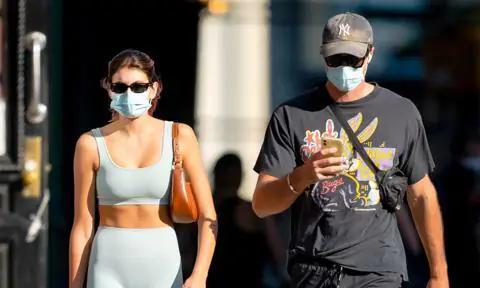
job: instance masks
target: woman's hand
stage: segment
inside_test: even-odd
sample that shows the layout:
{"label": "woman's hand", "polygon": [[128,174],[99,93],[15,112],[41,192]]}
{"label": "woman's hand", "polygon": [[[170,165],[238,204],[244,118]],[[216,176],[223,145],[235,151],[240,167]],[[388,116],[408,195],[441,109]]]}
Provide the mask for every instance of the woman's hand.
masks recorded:
{"label": "woman's hand", "polygon": [[206,288],[206,277],[202,277],[192,274],[184,283],[182,287],[183,288]]}

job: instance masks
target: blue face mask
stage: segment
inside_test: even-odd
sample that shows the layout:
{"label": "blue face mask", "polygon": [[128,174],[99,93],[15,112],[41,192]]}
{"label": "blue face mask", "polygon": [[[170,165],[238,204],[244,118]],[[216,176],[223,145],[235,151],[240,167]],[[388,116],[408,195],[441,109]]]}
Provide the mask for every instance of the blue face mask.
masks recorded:
{"label": "blue face mask", "polygon": [[326,72],[327,77],[330,82],[341,91],[346,92],[350,91],[356,88],[360,83],[364,81],[363,67],[355,68],[349,66],[345,66],[333,67],[325,66],[327,67]]}
{"label": "blue face mask", "polygon": [[125,117],[130,118],[136,118],[144,114],[151,106],[151,102],[149,98],[148,99],[149,92],[148,88],[145,92],[139,93],[134,93],[129,88],[126,92],[122,93],[112,93],[112,100],[110,106],[110,108],[116,111]]}

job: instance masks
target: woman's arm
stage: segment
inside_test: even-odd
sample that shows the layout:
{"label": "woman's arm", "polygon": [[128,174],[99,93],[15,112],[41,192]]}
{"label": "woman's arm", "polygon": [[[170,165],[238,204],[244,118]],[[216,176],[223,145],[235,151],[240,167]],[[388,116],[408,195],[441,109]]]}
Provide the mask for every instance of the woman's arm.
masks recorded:
{"label": "woman's arm", "polygon": [[95,173],[99,160],[95,140],[90,134],[83,134],[77,142],[74,159],[74,220],[70,236],[69,259],[69,288],[82,288],[85,279],[90,251],[90,246],[93,238],[94,232],[95,200]]}
{"label": "woman's arm", "polygon": [[184,287],[190,287],[194,288],[201,287],[205,287],[205,282],[208,274],[208,270],[212,259],[216,242],[217,226],[216,214],[213,202],[211,190],[201,157],[198,143],[193,130],[188,125],[180,124],[179,131],[179,138],[180,150],[182,154],[184,167],[190,179],[193,191],[195,195],[199,212],[198,227],[198,251],[193,271],[191,276],[185,283]]}

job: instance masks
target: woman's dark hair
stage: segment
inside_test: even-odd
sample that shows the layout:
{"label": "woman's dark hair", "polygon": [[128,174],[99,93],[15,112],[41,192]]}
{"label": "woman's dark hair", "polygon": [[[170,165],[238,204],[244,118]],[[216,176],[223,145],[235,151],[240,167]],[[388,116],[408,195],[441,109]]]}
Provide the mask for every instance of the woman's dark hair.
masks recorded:
{"label": "woman's dark hair", "polygon": [[[160,93],[162,85],[160,77],[155,70],[154,61],[146,54],[140,51],[132,49],[127,49],[122,51],[112,58],[108,65],[108,72],[106,77],[102,79],[101,84],[103,88],[108,90],[112,82],[112,78],[115,73],[120,69],[125,67],[128,68],[134,68],[138,69],[142,71],[146,74],[148,78],[150,83],[158,82],[159,88],[157,91],[157,95],[153,98],[151,104],[153,105],[148,109],[148,114],[152,115],[155,110],[157,106],[158,99],[160,98]],[[112,111],[112,120],[118,117],[118,113],[116,111]]]}

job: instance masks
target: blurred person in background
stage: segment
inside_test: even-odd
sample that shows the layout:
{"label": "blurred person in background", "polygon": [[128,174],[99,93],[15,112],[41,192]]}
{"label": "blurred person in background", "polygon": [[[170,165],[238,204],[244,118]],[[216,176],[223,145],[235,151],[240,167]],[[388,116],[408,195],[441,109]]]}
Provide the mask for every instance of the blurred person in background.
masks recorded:
{"label": "blurred person in background", "polygon": [[214,167],[214,197],[215,205],[218,215],[219,231],[217,245],[211,268],[211,273],[208,282],[208,288],[222,288],[226,287],[239,288],[247,287],[256,288],[264,287],[262,283],[264,268],[271,258],[264,230],[264,224],[254,213],[250,203],[240,198],[238,193],[242,180],[242,166],[240,158],[236,154],[228,153],[219,158]]}
{"label": "blurred person in background", "polygon": [[[374,54],[373,33],[370,23],[359,14],[345,13],[330,18],[324,28],[321,51],[325,64],[327,83],[281,105],[274,111],[267,129],[264,141],[254,169],[259,175],[253,199],[253,208],[260,217],[276,214],[291,208],[292,229],[289,256],[288,270],[292,279],[292,288],[335,287],[356,288],[369,287],[396,288],[405,286],[408,278],[404,248],[397,225],[396,215],[383,207],[380,197],[379,187],[374,174],[355,150],[346,132],[329,106],[336,106],[380,170],[386,170],[397,167],[405,174],[408,182],[407,198],[415,223],[428,258],[430,270],[429,288],[444,288],[449,287],[444,249],[442,220],[436,191],[429,177],[434,165],[420,114],[412,102],[377,84],[365,82],[366,72]],[[322,148],[323,138],[340,138],[343,143],[341,156],[335,156],[336,148]]]}
{"label": "blurred person in background", "polygon": [[[189,126],[180,123],[178,139],[184,167],[191,181],[199,212],[198,229],[199,233],[197,258],[192,274],[184,283],[182,278],[180,255],[176,236],[169,213],[171,167],[173,162],[172,122],[151,117],[162,89],[160,80],[156,73],[153,60],[145,53],[135,50],[123,50],[109,62],[108,74],[102,83],[111,99],[112,121],[105,126],[81,135],[77,142],[74,161],[75,207],[73,225],[70,238],[70,287],[83,287],[85,281],[88,288],[139,287],[165,287],[204,288],[215,245],[216,216],[207,176],[204,171],[195,134]],[[96,206],[96,197],[98,201],[99,227],[95,233],[94,221]]]}

